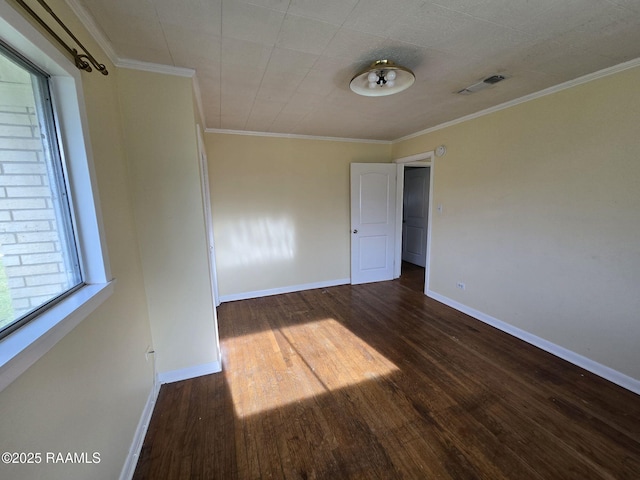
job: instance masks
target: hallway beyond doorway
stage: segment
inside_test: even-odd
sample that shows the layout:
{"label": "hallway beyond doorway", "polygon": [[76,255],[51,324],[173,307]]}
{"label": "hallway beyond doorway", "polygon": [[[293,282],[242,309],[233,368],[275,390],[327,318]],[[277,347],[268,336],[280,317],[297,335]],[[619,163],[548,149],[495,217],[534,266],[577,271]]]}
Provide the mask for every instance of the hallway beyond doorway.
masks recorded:
{"label": "hallway beyond doorway", "polygon": [[401,274],[399,280],[402,285],[415,291],[422,293],[424,292],[425,272],[425,268],[405,261],[402,261]]}

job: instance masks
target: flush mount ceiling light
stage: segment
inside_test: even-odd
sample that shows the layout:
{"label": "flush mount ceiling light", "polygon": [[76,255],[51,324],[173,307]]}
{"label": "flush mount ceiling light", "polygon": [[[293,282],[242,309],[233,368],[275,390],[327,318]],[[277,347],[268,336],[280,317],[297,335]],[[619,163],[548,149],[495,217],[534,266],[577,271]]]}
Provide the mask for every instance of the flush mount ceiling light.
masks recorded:
{"label": "flush mount ceiling light", "polygon": [[353,77],[350,83],[350,87],[352,91],[360,95],[367,96],[384,96],[394,94],[403,91],[412,85],[415,80],[415,76],[410,69],[395,64],[388,60],[378,60],[370,65],[367,69],[359,73]]}

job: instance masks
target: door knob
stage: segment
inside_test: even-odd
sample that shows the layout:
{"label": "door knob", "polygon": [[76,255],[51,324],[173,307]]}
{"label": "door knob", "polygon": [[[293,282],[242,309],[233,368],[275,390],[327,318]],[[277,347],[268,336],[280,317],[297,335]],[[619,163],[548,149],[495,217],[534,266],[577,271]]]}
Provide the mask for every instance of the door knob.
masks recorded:
{"label": "door knob", "polygon": [[357,228],[356,230],[355,228],[353,231],[354,234],[357,234],[358,232]]}

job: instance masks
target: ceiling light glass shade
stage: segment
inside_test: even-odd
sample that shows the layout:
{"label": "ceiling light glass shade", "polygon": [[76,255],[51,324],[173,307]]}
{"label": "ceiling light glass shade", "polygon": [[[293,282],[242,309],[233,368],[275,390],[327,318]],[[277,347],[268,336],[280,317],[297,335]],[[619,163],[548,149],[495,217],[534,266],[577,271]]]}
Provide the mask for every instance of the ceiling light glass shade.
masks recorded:
{"label": "ceiling light glass shade", "polygon": [[384,96],[394,94],[402,91],[408,88],[414,83],[415,79],[413,72],[409,69],[395,64],[388,60],[378,60],[365,70],[359,73],[353,77],[350,83],[350,87],[352,91],[360,95],[367,96]]}

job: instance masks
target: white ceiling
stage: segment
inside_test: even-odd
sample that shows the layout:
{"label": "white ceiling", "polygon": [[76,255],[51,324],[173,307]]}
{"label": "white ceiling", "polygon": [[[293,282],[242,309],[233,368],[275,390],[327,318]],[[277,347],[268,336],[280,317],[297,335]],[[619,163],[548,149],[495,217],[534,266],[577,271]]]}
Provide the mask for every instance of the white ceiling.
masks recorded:
{"label": "white ceiling", "polygon": [[[207,128],[366,139],[392,140],[579,77],[618,64],[640,57],[640,0],[343,0],[74,0],[90,14],[119,58],[194,69],[200,88]],[[359,97],[347,87],[353,74],[377,59],[388,59],[414,70],[417,82],[404,92],[388,97]],[[486,90],[467,96],[454,93],[497,72],[509,78]]]}

